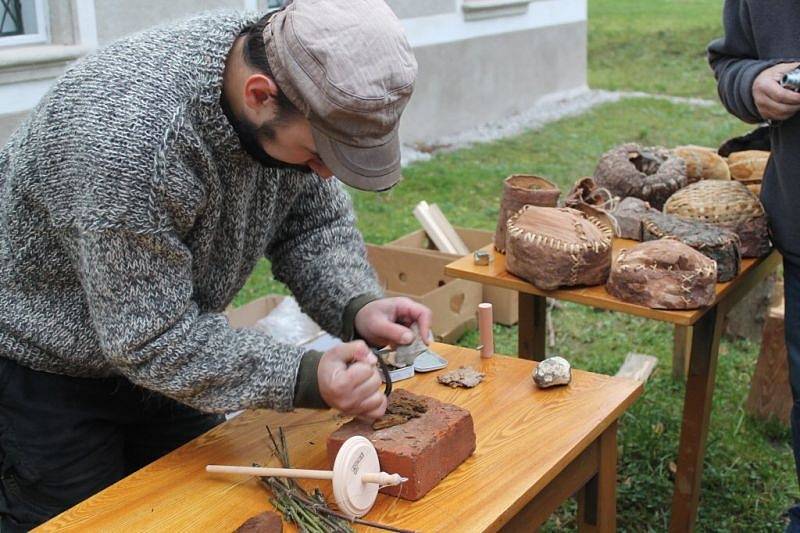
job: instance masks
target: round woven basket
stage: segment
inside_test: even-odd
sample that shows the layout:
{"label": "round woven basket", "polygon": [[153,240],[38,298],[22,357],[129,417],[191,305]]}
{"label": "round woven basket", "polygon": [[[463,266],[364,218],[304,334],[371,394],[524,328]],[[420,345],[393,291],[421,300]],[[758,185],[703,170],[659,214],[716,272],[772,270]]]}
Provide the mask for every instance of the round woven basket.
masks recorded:
{"label": "round woven basket", "polygon": [[686,219],[704,222],[732,230],[740,236],[742,257],[759,257],[765,255],[770,249],[765,211],[759,199],[743,184],[734,180],[727,181],[705,180],[688,186],[674,193],[664,205],[664,213],[673,215]]}
{"label": "round woven basket", "polygon": [[674,193],[667,201],[664,206],[665,213],[713,224],[728,224],[737,223],[758,217],[764,216],[764,208],[759,200],[744,184],[734,181],[704,180],[688,186]]}

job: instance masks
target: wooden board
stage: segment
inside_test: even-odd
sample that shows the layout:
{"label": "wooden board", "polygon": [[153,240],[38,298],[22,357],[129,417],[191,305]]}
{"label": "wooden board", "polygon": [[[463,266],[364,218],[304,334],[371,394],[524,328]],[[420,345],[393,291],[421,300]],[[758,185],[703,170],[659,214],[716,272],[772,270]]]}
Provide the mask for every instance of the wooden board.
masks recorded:
{"label": "wooden board", "polygon": [[422,201],[412,210],[415,217],[425,230],[431,240],[440,251],[451,254],[458,253],[457,249],[448,239],[446,234],[439,226],[431,213],[427,202]]}
{"label": "wooden board", "polygon": [[658,360],[655,356],[633,353],[629,353],[618,371],[615,375],[618,377],[624,377],[642,382],[646,382],[654,370],[657,365]]}
{"label": "wooden board", "polygon": [[[709,307],[688,311],[673,311],[659,310],[624,302],[608,294],[604,285],[543,291],[529,283],[507,272],[505,266],[505,255],[497,253],[490,244],[482,249],[493,255],[493,261],[487,266],[475,265],[471,254],[453,262],[446,267],[445,273],[450,276],[515,290],[522,293],[544,296],[577,303],[603,309],[618,311],[647,318],[686,326],[692,325],[708,311]],[[780,262],[780,255],[774,249],[767,257],[759,259],[743,259],[740,274],[728,283],[717,283],[715,304],[735,289],[757,270],[764,269],[774,270]],[[625,239],[615,239],[613,243],[614,257],[622,249],[634,246],[638,242]]]}
{"label": "wooden board", "polygon": [[[533,362],[501,356],[481,360],[478,351],[439,344],[432,347],[450,362],[449,369],[467,363],[486,373],[486,381],[473,389],[452,389],[435,383],[437,373],[419,374],[399,386],[465,407],[473,414],[477,437],[477,451],[419,502],[410,502],[381,495],[367,519],[421,531],[495,531],[507,522],[602,435],[642,393],[641,383],[575,370],[570,386],[539,391],[532,383]],[[335,417],[332,411],[299,410],[290,414],[260,411],[247,412],[227,422],[42,525],[37,531],[144,531],[230,531],[255,514],[271,509],[268,493],[253,478],[206,474],[203,467],[209,463],[248,465],[255,461],[272,467],[264,426],[286,426],[292,461],[297,468],[326,468],[325,437],[345,421]],[[307,486],[319,486],[329,496],[332,488],[325,482],[309,482]]]}

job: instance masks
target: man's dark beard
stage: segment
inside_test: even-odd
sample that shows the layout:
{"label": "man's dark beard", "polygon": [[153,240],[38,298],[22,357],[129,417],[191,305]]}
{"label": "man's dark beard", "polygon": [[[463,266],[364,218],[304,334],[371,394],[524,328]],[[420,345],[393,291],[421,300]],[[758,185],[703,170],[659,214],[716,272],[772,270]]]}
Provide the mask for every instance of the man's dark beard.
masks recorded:
{"label": "man's dark beard", "polygon": [[280,124],[283,121],[279,110],[279,116],[275,121],[273,125],[267,125],[261,128],[250,122],[245,119],[241,119],[235,116],[224,94],[223,94],[220,102],[224,113],[239,138],[241,144],[244,149],[251,157],[264,166],[272,168],[291,169],[309,173],[313,172],[308,166],[288,163],[278,160],[270,156],[262,147],[259,141],[259,136],[270,138],[274,138],[274,125]]}

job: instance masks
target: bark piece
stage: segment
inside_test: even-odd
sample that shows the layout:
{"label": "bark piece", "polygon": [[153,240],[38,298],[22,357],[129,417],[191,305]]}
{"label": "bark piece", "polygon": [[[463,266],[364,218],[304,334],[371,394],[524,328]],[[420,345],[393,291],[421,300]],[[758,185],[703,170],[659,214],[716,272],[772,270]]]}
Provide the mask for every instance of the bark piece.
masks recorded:
{"label": "bark piece", "polygon": [[442,384],[450,386],[452,388],[462,387],[463,388],[473,388],[483,381],[486,375],[470,367],[461,366],[457,369],[448,372],[437,377],[437,381]]}
{"label": "bark piece", "polygon": [[567,360],[559,356],[553,356],[546,359],[538,364],[532,375],[532,379],[539,388],[547,388],[555,386],[569,384],[571,380],[571,365]]}
{"label": "bark piece", "polygon": [[601,222],[607,225],[616,236],[620,236],[620,229],[616,219],[608,211],[616,200],[607,189],[598,187],[592,177],[586,177],[580,179],[575,183],[565,199],[564,205],[582,212],[589,217],[597,218]]}
{"label": "bark piece", "polygon": [[638,198],[633,197],[629,197],[622,200],[610,214],[616,219],[619,229],[619,236],[623,238],[639,241],[643,241],[643,228],[642,223],[645,216],[650,213],[658,211],[650,207],[648,203]]}
{"label": "bark piece", "polygon": [[739,236],[741,257],[761,257],[767,255],[771,249],[768,231],[766,213],[759,199],[744,185],[736,181],[705,181],[690,185],[671,196],[665,204],[663,212],[687,219],[708,223],[734,232]]}
{"label": "bark piece", "polygon": [[281,533],[283,524],[280,514],[273,512],[264,512],[250,518],[235,530],[235,533]]}
{"label": "bark piece", "polygon": [[355,419],[342,426],[330,435],[327,441],[327,453],[330,464],[333,465],[337,453],[342,444],[351,436],[362,435],[371,441],[376,448],[382,471],[397,473],[409,480],[401,485],[381,488],[379,492],[409,500],[419,500],[475,451],[476,443],[473,420],[468,410],[402,389],[395,392],[399,397],[416,399],[427,407],[426,413],[401,425],[373,431],[369,423]]}
{"label": "bark piece", "polygon": [[547,207],[556,207],[560,193],[556,185],[543,178],[529,175],[513,175],[505,179],[504,183],[499,216],[494,239],[494,248],[504,254],[506,247],[507,221],[525,205],[533,205]]}
{"label": "bark piece", "polygon": [[728,155],[727,159],[729,164],[733,164],[748,160],[756,159],[765,160],[769,159],[771,152],[766,150],[744,150],[742,151],[734,152]]}
{"label": "bark piece", "polygon": [[686,162],[687,168],[687,178],[690,183],[706,179],[715,180],[731,180],[731,174],[726,161],[711,148],[692,145],[678,147],[674,149],[674,154],[681,158]]}
{"label": "bark piece", "polygon": [[415,398],[407,396],[396,389],[391,395],[389,399],[385,414],[373,422],[372,428],[376,430],[382,429],[406,423],[413,418],[418,418],[427,411],[427,406],[422,402]]}
{"label": "bark piece", "polygon": [[658,309],[694,309],[709,305],[713,302],[715,294],[715,285],[717,277],[716,264],[713,260],[685,244],[673,239],[662,239],[641,243],[629,249],[621,250],[614,261],[606,288],[610,294],[624,301]]}
{"label": "bark piece", "polygon": [[717,282],[723,282],[730,281],[738,274],[741,261],[738,236],[733,232],[713,225],[695,221],[690,221],[674,216],[656,212],[648,214],[643,221],[643,232],[645,241],[657,240],[666,237],[681,241],[715,261],[717,265]]}
{"label": "bark piece", "polygon": [[542,290],[552,290],[562,286],[593,285],[605,283],[610,268],[612,232],[607,226],[594,217],[588,217],[580,211],[568,208],[549,208],[526,206],[508,221],[507,254],[506,270],[530,282]]}
{"label": "bark piece", "polygon": [[732,179],[741,181],[748,180],[762,180],[768,160],[768,158],[755,158],[751,159],[744,159],[734,163],[730,163],[729,167]]}
{"label": "bark piece", "polygon": [[656,147],[644,148],[634,143],[627,143],[606,152],[601,158],[594,173],[594,179],[598,186],[606,188],[615,196],[622,198],[633,196],[647,201],[655,208],[660,209],[669,196],[688,183],[685,161],[664,148]]}

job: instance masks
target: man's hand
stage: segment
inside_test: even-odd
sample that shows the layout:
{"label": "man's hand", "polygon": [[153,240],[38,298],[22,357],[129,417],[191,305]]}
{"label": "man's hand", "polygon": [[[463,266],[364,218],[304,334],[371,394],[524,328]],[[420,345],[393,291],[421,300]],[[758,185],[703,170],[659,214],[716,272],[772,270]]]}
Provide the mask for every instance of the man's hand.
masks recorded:
{"label": "man's hand", "polygon": [[800,94],[782,87],[780,82],[784,74],[795,69],[800,63],[782,63],[766,69],[759,74],[755,80],[752,88],[754,101],[761,116],[769,120],[786,120],[796,114],[800,109]]}
{"label": "man's hand", "polygon": [[376,419],[384,414],[387,404],[387,399],[380,388],[381,379],[376,366],[378,360],[363,341],[355,341],[336,346],[325,353],[320,360],[317,371],[319,391],[324,401],[330,406],[347,415],[358,416],[368,419]]}
{"label": "man's hand", "polygon": [[430,309],[406,297],[395,297],[376,300],[362,307],[356,315],[355,320],[355,331],[372,346],[401,345],[410,344],[414,339],[414,334],[408,327],[417,322],[422,340],[427,343],[432,315]]}

